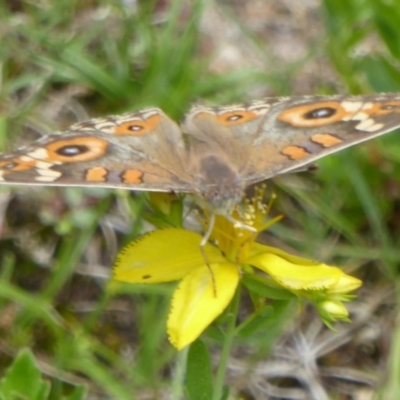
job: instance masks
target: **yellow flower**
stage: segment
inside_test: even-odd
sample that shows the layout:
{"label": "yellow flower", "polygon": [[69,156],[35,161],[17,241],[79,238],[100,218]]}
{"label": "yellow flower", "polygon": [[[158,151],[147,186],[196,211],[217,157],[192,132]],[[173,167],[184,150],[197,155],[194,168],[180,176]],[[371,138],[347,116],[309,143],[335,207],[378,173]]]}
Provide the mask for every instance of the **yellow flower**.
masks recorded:
{"label": "yellow flower", "polygon": [[326,323],[329,324],[332,320],[332,322],[337,319],[344,320],[348,320],[349,315],[347,310],[343,304],[341,300],[331,300],[327,300],[317,303],[317,308],[320,312],[320,313],[324,320],[327,319]]}
{"label": "yellow flower", "polygon": [[300,297],[306,298],[317,304],[317,309],[324,313],[323,318],[329,322],[338,319],[347,319],[347,314],[343,313],[340,300],[331,300],[337,305],[330,313],[329,301],[330,297],[353,290],[361,285],[361,281],[345,274],[338,268],[290,255],[278,249],[254,242],[258,234],[277,221],[281,217],[265,222],[271,203],[267,206],[261,202],[264,191],[262,187],[251,201],[246,201],[242,214],[235,210],[232,215],[233,220],[240,220],[241,224],[236,224],[217,214],[210,240],[216,245],[208,243],[203,248],[204,254],[200,251],[199,244],[202,238],[199,234],[181,229],[168,229],[155,231],[128,245],[121,251],[116,262],[114,273],[114,280],[133,283],[154,283],[181,280],[174,293],[167,328],[170,340],[177,349],[181,349],[195,340],[213,320],[221,314],[230,302],[244,273],[253,273],[252,266],[264,272],[273,279],[275,287],[284,288]]}

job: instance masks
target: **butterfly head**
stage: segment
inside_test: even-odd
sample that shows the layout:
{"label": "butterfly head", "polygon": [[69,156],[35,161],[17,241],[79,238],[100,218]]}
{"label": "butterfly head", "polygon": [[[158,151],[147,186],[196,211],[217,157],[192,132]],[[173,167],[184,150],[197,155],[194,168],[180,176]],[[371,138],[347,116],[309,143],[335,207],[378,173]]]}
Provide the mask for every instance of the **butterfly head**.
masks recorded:
{"label": "butterfly head", "polygon": [[244,187],[235,169],[222,159],[212,154],[201,159],[200,164],[200,171],[199,194],[205,207],[216,214],[225,215],[229,215],[235,206],[242,200],[244,193]]}

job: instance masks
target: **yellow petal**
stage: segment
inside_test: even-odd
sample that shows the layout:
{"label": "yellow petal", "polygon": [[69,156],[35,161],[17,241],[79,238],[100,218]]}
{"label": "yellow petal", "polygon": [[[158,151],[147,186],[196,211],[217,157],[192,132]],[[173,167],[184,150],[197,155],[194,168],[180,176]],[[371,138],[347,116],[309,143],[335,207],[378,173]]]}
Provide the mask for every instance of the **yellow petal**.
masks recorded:
{"label": "yellow petal", "polygon": [[[254,243],[251,247],[248,259],[267,253],[273,254],[278,256],[294,264],[304,265],[304,266],[308,265],[313,266],[320,264],[319,262],[312,260],[292,255],[284,251],[274,247],[266,246],[262,244],[258,243]],[[251,263],[249,260],[248,262],[250,265]]]}
{"label": "yellow petal", "polygon": [[329,289],[328,293],[331,294],[336,294],[347,293],[356,289],[362,285],[362,281],[354,277],[344,274],[342,275],[344,276],[339,277],[338,281],[331,287]]}
{"label": "yellow petal", "polygon": [[[120,281],[135,283],[146,283],[165,282],[177,280],[193,271],[193,269],[203,266],[205,262],[199,246],[202,237],[199,234],[181,229],[167,229],[151,232],[140,239],[127,245],[119,254],[116,261],[114,271],[114,279]],[[219,262],[224,260],[219,250],[213,246],[208,244],[204,247],[209,263]]]}
{"label": "yellow petal", "polygon": [[301,265],[290,262],[274,254],[265,253],[251,258],[248,262],[267,273],[283,286],[290,290],[320,290],[335,287],[346,274],[337,267],[331,267],[325,264]]}
{"label": "yellow petal", "polygon": [[221,314],[229,303],[233,296],[239,281],[239,272],[237,267],[233,264],[225,262],[211,265],[212,271],[206,266],[197,269],[183,279],[176,290],[173,297],[170,315],[168,319],[167,326],[170,342],[179,350],[193,342],[216,317]]}

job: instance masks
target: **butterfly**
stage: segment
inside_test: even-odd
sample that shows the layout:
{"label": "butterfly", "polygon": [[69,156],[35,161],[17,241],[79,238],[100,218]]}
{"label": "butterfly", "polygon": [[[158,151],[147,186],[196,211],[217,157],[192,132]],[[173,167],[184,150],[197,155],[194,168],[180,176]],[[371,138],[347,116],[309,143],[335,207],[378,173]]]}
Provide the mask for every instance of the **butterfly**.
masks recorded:
{"label": "butterfly", "polygon": [[234,206],[242,200],[245,188],[250,185],[305,166],[320,158],[400,127],[400,94],[389,93],[358,96],[328,96],[272,97],[237,105],[213,107],[193,106],[180,126],[158,108],[149,108],[119,116],[94,119],[73,125],[66,131],[45,136],[31,144],[0,156],[0,184],[104,187],[151,191],[162,191],[194,194],[200,197],[214,214],[228,215]]}

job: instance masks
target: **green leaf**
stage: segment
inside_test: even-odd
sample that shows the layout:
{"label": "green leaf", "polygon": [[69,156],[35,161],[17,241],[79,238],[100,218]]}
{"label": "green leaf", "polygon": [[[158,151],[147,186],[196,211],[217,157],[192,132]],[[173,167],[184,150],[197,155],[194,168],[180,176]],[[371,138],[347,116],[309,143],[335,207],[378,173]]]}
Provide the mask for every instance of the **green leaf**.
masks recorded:
{"label": "green leaf", "polygon": [[390,60],[383,56],[373,55],[375,56],[368,56],[360,57],[357,63],[359,68],[365,75],[368,81],[374,90],[381,92],[384,91],[394,91],[400,87],[400,73],[398,67],[391,62]]}
{"label": "green leaf", "polygon": [[18,399],[43,400],[47,399],[50,391],[50,385],[42,379],[41,373],[32,354],[29,350],[23,349],[15,359],[12,365],[8,368],[4,377],[0,382],[0,398],[6,400]]}
{"label": "green leaf", "polygon": [[[31,351],[27,349],[23,349],[14,360],[12,364],[7,370],[5,375],[0,382],[0,400],[19,400],[23,399],[36,400],[45,400],[49,398],[50,388],[50,383],[43,379],[41,372]],[[61,398],[64,400],[83,400],[87,389],[83,386],[76,386],[70,394]]]}
{"label": "green leaf", "polygon": [[292,293],[285,289],[278,287],[271,287],[275,283],[270,279],[266,278],[252,274],[244,274],[241,281],[250,291],[255,293],[261,296],[271,299],[281,300],[285,300],[293,298],[294,296]]}
{"label": "green leaf", "polygon": [[187,365],[187,390],[188,400],[208,400],[212,398],[212,390],[213,386],[211,361],[206,347],[202,341],[198,340],[191,344],[188,354]]}
{"label": "green leaf", "polygon": [[279,325],[281,321],[286,319],[288,313],[292,307],[293,303],[292,301],[275,301],[273,306],[267,306],[263,308],[256,312],[252,315],[240,325],[236,328],[237,336],[242,338],[249,337],[262,330],[264,331],[274,325]]}
{"label": "green leaf", "polygon": [[273,307],[268,305],[254,313],[241,324],[237,329],[237,333],[242,337],[246,337],[250,336],[259,331],[265,327],[270,325],[270,319],[274,312]]}
{"label": "green leaf", "polygon": [[374,13],[375,21],[377,28],[378,32],[385,43],[388,49],[391,51],[392,55],[398,59],[400,59],[400,47],[398,37],[400,32],[399,25],[400,17],[400,13],[397,2],[394,4],[387,4],[387,2],[379,1],[372,1],[371,4],[374,8]]}
{"label": "green leaf", "polygon": [[63,396],[63,400],[83,400],[85,397],[87,391],[85,386],[79,386],[74,388],[73,392],[72,392],[67,396]]}
{"label": "green leaf", "polygon": [[230,391],[230,387],[228,386],[224,386],[222,395],[221,400],[227,400],[229,399]]}

